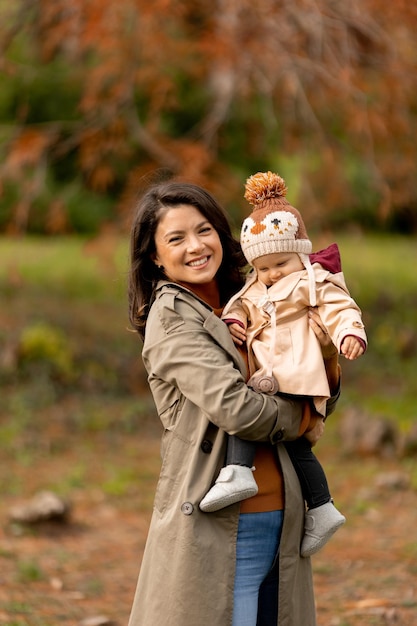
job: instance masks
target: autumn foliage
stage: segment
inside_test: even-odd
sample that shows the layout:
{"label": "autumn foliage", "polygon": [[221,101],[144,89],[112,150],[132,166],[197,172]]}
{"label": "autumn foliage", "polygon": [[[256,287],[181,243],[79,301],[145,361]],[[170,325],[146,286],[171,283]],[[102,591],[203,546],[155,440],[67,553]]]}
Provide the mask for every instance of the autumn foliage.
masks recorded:
{"label": "autumn foliage", "polygon": [[289,187],[289,199],[300,203],[309,221],[321,225],[335,225],[348,221],[379,228],[394,224],[417,229],[416,145],[417,95],[417,50],[415,43],[417,12],[414,2],[374,0],[281,0],[217,0],[213,2],[165,0],[1,0],[0,5],[2,90],[0,101],[1,130],[0,183],[0,229],[19,233],[30,229],[58,233],[88,226],[88,215],[125,224],[138,190],[149,181],[168,172],[207,186],[234,212],[244,211],[243,184],[248,175],[268,168],[283,175]]}

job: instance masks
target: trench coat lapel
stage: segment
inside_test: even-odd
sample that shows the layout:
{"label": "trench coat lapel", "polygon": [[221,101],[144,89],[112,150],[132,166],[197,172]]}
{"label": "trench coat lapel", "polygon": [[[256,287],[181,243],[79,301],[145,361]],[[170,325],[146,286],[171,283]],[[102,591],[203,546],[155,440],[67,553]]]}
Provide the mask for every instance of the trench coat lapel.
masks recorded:
{"label": "trench coat lapel", "polygon": [[160,292],[172,291],[176,293],[182,292],[192,294],[194,306],[197,308],[205,319],[203,326],[206,330],[221,347],[229,354],[232,359],[234,364],[242,373],[246,373],[246,365],[244,360],[235,346],[226,324],[217,316],[209,305],[189,290],[182,286],[172,283],[161,281],[157,287],[157,293]]}

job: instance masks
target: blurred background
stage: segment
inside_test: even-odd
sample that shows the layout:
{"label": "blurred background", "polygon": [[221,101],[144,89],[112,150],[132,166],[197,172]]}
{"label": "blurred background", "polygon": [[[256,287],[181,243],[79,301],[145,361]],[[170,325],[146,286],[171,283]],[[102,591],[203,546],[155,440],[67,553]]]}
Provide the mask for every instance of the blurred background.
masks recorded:
{"label": "blurred background", "polygon": [[224,0],[209,6],[197,0],[179,2],[156,0],[152,4],[139,0],[1,1],[1,199],[0,228],[8,234],[90,233],[99,230],[105,221],[125,228],[138,189],[150,172],[161,168],[208,186],[240,221],[242,206],[242,184],[249,174],[268,169],[280,172],[287,181],[293,201],[300,205],[311,228],[333,228],[349,224],[372,230],[411,232],[417,229],[417,187],[415,182],[417,85],[415,33],[417,12],[413,2],[369,0],[347,2],[300,0],[295,2]]}
{"label": "blurred background", "polygon": [[[249,208],[243,198],[245,178],[258,171],[273,170],[286,179],[289,201],[301,211],[315,250],[338,241],[347,284],[362,310],[370,344],[366,355],[354,363],[343,362],[343,397],[320,448],[348,515],[363,514],[368,497],[351,495],[348,478],[356,489],[365,471],[368,483],[386,467],[404,473],[410,494],[416,495],[417,297],[417,6],[414,2],[374,0],[219,0],[209,3],[198,0],[0,0],[0,413],[2,520],[6,537],[26,537],[25,530],[9,521],[8,506],[46,487],[76,502],[82,511],[105,501],[115,515],[149,515],[159,463],[157,445],[159,430],[140,357],[140,341],[128,328],[126,295],[129,228],[138,194],[150,183],[173,175],[206,186],[226,208],[237,231]],[[29,557],[1,544],[0,557],[6,556],[18,609],[0,597],[6,624],[54,624],[54,618],[35,621],[19,608],[19,589],[33,588],[36,598],[48,567],[40,555]],[[103,604],[107,588],[96,567],[96,587],[80,582],[86,597]],[[329,614],[329,625],[357,624]],[[67,623],[77,623],[83,610],[73,609]],[[416,541],[400,552],[417,557]],[[417,606],[413,589],[411,607]]]}

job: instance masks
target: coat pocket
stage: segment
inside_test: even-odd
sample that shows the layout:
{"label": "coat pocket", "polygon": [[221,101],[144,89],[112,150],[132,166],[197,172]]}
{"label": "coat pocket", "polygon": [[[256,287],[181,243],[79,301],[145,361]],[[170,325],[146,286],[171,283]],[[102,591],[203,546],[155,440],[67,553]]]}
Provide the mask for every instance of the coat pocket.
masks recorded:
{"label": "coat pocket", "polygon": [[171,503],[175,497],[178,485],[182,479],[184,468],[184,461],[187,457],[187,453],[190,443],[182,438],[177,436],[172,430],[166,429],[163,435],[161,444],[162,464],[154,501],[154,508],[161,514],[170,507]]}

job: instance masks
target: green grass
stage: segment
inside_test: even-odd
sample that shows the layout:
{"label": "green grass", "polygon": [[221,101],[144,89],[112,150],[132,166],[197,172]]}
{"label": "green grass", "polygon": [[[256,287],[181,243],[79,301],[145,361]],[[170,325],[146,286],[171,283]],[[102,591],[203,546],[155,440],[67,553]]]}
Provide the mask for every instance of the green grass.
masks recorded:
{"label": "green grass", "polygon": [[1,237],[0,242],[0,293],[12,293],[21,285],[31,293],[41,292],[45,294],[49,292],[69,300],[80,298],[96,300],[105,296],[123,298],[126,288],[126,275],[128,256],[127,241],[110,238],[97,246],[94,240],[90,241],[78,237],[52,238],[33,237],[15,238]]}
{"label": "green grass", "polygon": [[31,559],[32,560],[20,560],[17,565],[17,575],[20,582],[29,583],[41,580],[45,577],[39,565],[35,560]]}
{"label": "green grass", "polygon": [[362,236],[352,237],[345,235],[337,238],[341,252],[343,269],[350,291],[362,310],[369,341],[368,351],[364,357],[352,363],[342,362],[345,382],[342,402],[354,402],[370,413],[395,419],[400,428],[408,428],[416,417],[415,399],[417,395],[417,316],[417,243],[416,239],[396,236]]}
{"label": "green grass", "polygon": [[[1,515],[8,533],[17,538],[0,553],[3,569],[12,571],[13,584],[24,588],[24,595],[13,592],[0,608],[9,614],[8,626],[50,626],[56,622],[81,621],[85,607],[66,601],[66,593],[54,596],[56,618],[42,618],[51,560],[28,554],[24,558],[18,537],[44,538],[44,531],[7,523],[9,506],[33,496],[38,489],[50,489],[73,502],[81,511],[87,501],[93,508],[99,503],[138,513],[150,513],[160,466],[159,451],[160,428],[147,387],[137,336],[128,332],[126,296],[127,239],[111,240],[92,248],[85,239],[14,239],[0,238],[0,465]],[[402,430],[407,430],[416,419],[417,323],[416,309],[417,283],[415,274],[417,245],[414,238],[336,236],[314,244],[316,249],[338,240],[347,284],[362,309],[369,339],[368,354],[352,363],[341,360],[343,371],[343,391],[336,415],[327,421],[326,434],[316,450],[327,471],[338,506],[347,516],[352,527],[373,523],[368,514],[380,511],[385,499],[372,488],[381,472],[390,468],[392,459],[344,457],[339,438],[338,423],[345,409],[355,406],[366,413],[391,419]],[[80,588],[89,603],[105,592],[105,578],[93,576]],[[401,554],[409,576],[415,576],[416,544],[411,538]],[[61,544],[51,537],[59,545],[58,571],[70,571],[74,555],[65,542]],[[417,486],[417,468],[413,456],[400,461],[415,490]],[[332,566],[318,559],[315,573],[331,579]],[[341,617],[340,626],[356,623],[355,617]],[[380,621],[380,616],[362,616],[368,625]],[[337,610],[341,615],[344,599],[340,598]],[[20,554],[11,549],[15,542]],[[410,611],[416,604],[410,599]]]}
{"label": "green grass", "polygon": [[[128,250],[128,239],[109,236],[92,242],[78,237],[58,238],[0,238],[0,433],[9,450],[27,466],[43,446],[43,419],[56,420],[61,429],[71,431],[76,436],[93,437],[102,433],[132,433],[153,422],[153,405],[146,391],[146,379],[140,359],[140,343],[136,335],[128,332],[126,285]],[[382,415],[395,421],[404,431],[415,421],[417,354],[417,246],[414,238],[341,234],[314,243],[316,249],[335,241],[339,244],[345,276],[352,295],[362,309],[369,340],[369,349],[365,356],[352,363],[342,359],[343,379],[342,409],[353,404],[372,415]],[[120,474],[107,482],[107,489],[115,493],[127,491],[130,478]],[[65,449],[65,436],[60,441],[50,443],[51,451]]]}

